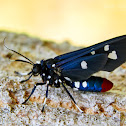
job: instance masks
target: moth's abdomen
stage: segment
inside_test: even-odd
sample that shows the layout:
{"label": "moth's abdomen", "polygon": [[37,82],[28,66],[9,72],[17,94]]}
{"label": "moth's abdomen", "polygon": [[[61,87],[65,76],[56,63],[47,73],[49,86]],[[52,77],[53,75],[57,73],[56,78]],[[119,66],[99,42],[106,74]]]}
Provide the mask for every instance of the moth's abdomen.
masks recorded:
{"label": "moth's abdomen", "polygon": [[113,87],[113,83],[106,79],[105,78],[95,77],[93,77],[93,76],[88,79],[89,80],[84,81],[80,81],[72,82],[72,88],[76,88],[83,91],[87,91],[100,92],[105,92],[109,90]]}

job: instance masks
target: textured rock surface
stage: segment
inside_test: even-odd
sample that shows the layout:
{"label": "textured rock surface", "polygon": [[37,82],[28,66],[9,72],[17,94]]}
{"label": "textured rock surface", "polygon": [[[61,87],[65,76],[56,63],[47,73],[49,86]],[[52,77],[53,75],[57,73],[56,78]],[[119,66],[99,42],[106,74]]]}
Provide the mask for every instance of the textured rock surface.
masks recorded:
{"label": "textured rock surface", "polygon": [[53,126],[61,126],[66,125],[83,126],[81,125],[88,126],[94,125],[99,126],[112,126],[126,125],[126,64],[124,64],[111,73],[100,72],[95,75],[105,77],[110,80],[114,83],[114,87],[109,92],[103,93],[84,92],[80,91],[73,91],[69,86],[68,88],[71,93],[80,107],[84,112],[84,114],[79,113],[77,109],[61,86],[61,88],[50,87],[49,90],[49,98],[48,98],[44,113],[41,113],[42,106],[45,96],[46,86],[38,86],[36,90],[26,105],[20,104],[27,98],[35,83],[41,82],[41,77],[33,77],[28,81],[20,85],[20,81],[28,77],[20,77],[14,74],[14,71],[26,72],[31,70],[32,66],[22,63],[13,62],[8,58],[15,59],[23,59],[23,58],[13,53],[6,49],[3,45],[3,40],[6,36],[6,45],[10,48],[15,50],[23,54],[29,58],[34,62],[42,59],[46,59],[54,57],[59,54],[73,50],[77,49],[77,47],[72,47],[66,42],[60,45],[58,45],[52,42],[43,41],[39,39],[30,37],[26,35],[6,32],[0,32],[0,124],[4,126],[9,125],[7,126],[17,125],[44,126],[48,125]]}

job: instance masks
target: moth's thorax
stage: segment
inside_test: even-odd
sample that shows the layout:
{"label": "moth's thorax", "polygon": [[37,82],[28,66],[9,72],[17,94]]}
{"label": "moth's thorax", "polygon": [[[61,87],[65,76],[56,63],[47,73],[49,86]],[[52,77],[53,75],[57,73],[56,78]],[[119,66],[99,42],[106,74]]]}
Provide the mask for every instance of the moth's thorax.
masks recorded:
{"label": "moth's thorax", "polygon": [[61,80],[61,76],[60,76],[57,74],[58,70],[57,72],[56,67],[54,59],[50,59],[46,60],[41,60],[40,64],[41,62],[41,70],[40,75],[43,81],[48,83],[49,85],[53,85],[53,83],[55,87],[60,87],[60,83],[63,82]]}

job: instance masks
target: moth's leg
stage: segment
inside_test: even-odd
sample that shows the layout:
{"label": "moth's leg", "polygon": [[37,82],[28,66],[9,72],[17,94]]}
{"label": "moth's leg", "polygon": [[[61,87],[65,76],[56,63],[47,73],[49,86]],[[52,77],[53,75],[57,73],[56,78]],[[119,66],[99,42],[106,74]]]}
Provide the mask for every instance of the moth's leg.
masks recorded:
{"label": "moth's leg", "polygon": [[73,97],[67,89],[63,83],[64,82],[61,83],[63,87],[72,100],[80,112],[83,113],[83,112],[79,107],[75,101]]}
{"label": "moth's leg", "polygon": [[48,95],[48,88],[49,84],[47,84],[46,96],[44,101],[42,110],[40,111],[44,112],[44,110],[46,102]]}
{"label": "moth's leg", "polygon": [[29,75],[33,72],[31,71],[28,73],[22,73],[15,71],[13,72],[19,76],[24,76]]}
{"label": "moth's leg", "polygon": [[32,90],[30,95],[29,96],[22,104],[25,104],[29,99],[34,92],[36,88],[38,85],[43,85],[47,83],[38,83],[36,84],[35,84]]}
{"label": "moth's leg", "polygon": [[32,73],[26,80],[23,80],[19,83],[22,83],[27,81],[32,77]]}

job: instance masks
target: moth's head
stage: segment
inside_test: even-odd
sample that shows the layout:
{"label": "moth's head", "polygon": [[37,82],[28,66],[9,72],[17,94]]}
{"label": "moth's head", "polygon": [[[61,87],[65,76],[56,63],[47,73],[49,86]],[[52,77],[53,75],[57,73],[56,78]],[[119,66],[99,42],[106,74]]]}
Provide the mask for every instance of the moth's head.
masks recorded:
{"label": "moth's head", "polygon": [[41,71],[41,66],[40,62],[37,61],[36,64],[33,65],[32,74],[35,76],[39,75]]}
{"label": "moth's head", "polygon": [[8,48],[5,44],[5,38],[3,42],[3,43],[6,48],[11,51],[25,58],[26,60],[17,59],[13,61],[17,61],[27,63],[33,66],[32,70],[28,73],[23,73],[15,72],[16,74],[23,75],[30,75],[28,79],[22,81],[20,82],[24,82],[28,80],[32,77],[32,75],[36,76],[40,74],[41,68],[41,62],[36,62],[36,64],[34,64],[34,62],[30,60],[30,59],[18,52],[12,49]]}

